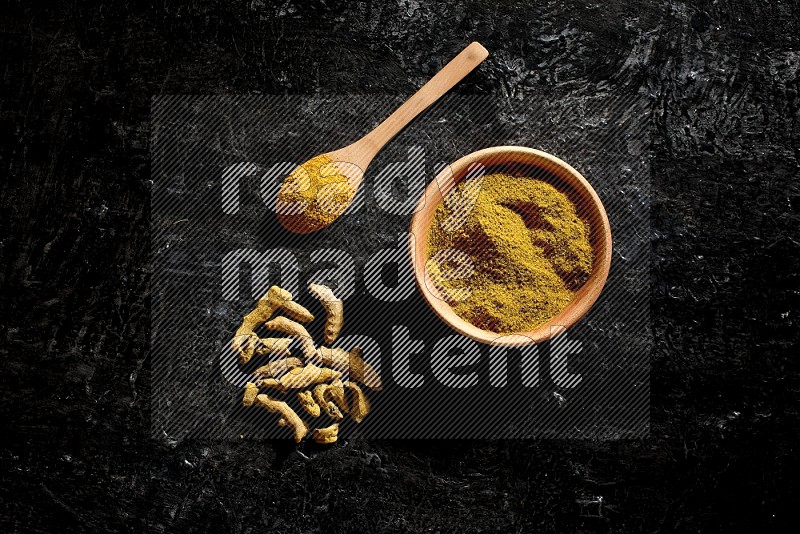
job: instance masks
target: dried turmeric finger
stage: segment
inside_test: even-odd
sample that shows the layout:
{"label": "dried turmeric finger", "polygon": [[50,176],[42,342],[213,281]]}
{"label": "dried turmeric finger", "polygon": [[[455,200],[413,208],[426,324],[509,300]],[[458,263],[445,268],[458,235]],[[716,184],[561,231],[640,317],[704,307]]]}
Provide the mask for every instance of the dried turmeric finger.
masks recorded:
{"label": "dried turmeric finger", "polygon": [[238,338],[242,336],[247,336],[253,332],[260,324],[269,319],[279,306],[280,302],[275,300],[273,290],[271,287],[265,296],[259,300],[255,308],[249,313],[243,317],[242,322],[233,337]]}
{"label": "dried turmeric finger", "polygon": [[327,385],[325,384],[319,384],[313,388],[313,396],[316,401],[319,405],[324,407],[327,401],[324,397],[325,389],[326,391]]}
{"label": "dried turmeric finger", "polygon": [[260,379],[255,382],[256,387],[260,389],[271,388],[277,389],[281,391],[285,391],[285,387],[277,380],[273,378],[263,378],[265,379]]}
{"label": "dried turmeric finger", "polygon": [[329,384],[318,384],[313,391],[313,397],[322,410],[332,419],[338,421],[343,419],[343,414],[333,401],[329,400],[326,395]]}
{"label": "dried turmeric finger", "polygon": [[322,362],[325,365],[343,372],[349,371],[350,378],[360,382],[376,392],[382,390],[382,383],[380,377],[371,365],[370,365],[362,358],[362,351],[360,347],[355,347],[349,352],[343,350],[338,348],[329,348],[321,347],[317,349],[317,356]]}
{"label": "dried turmeric finger", "polygon": [[232,340],[231,345],[239,354],[240,364],[245,365],[255,355],[277,355],[283,357],[291,355],[288,349],[291,342],[291,338],[259,338],[256,334],[251,332],[250,334],[236,337]]}
{"label": "dried turmeric finger", "polygon": [[343,413],[348,413],[349,411],[348,405],[345,398],[345,391],[344,386],[341,380],[338,379],[329,384],[325,392],[325,398],[329,399],[337,405]]}
{"label": "dried turmeric finger", "polygon": [[303,367],[303,362],[300,358],[294,357],[288,357],[277,360],[260,367],[253,372],[254,377],[259,378],[278,377],[296,368]]}
{"label": "dried turmeric finger", "polygon": [[319,417],[321,410],[319,405],[314,400],[310,391],[306,391],[302,392],[298,392],[297,395],[298,400],[301,406],[307,413],[313,417]]}
{"label": "dried turmeric finger", "polygon": [[296,320],[302,322],[309,322],[313,321],[314,317],[305,307],[291,300],[287,300],[282,302],[281,308],[291,317]]}
{"label": "dried turmeric finger", "polygon": [[252,406],[258,394],[259,390],[258,386],[252,382],[248,382],[245,387],[242,403],[244,407],[248,407]]}
{"label": "dried turmeric finger", "polygon": [[316,442],[322,444],[331,444],[336,442],[338,438],[338,431],[339,427],[338,422],[328,427],[316,429],[312,430],[312,439]]}
{"label": "dried turmeric finger", "polygon": [[344,416],[338,407],[331,401],[326,401],[323,407],[327,415],[332,419],[336,421],[341,421],[344,417]]}
{"label": "dried turmeric finger", "polygon": [[280,308],[284,309],[286,313],[302,321],[308,321],[313,320],[313,315],[304,308],[298,304],[293,302],[291,293],[277,286],[271,286],[267,292],[258,302],[255,309],[243,317],[242,323],[235,333],[234,337],[238,337],[247,335],[251,333],[262,323],[266,321]]}
{"label": "dried turmeric finger", "polygon": [[282,376],[279,381],[282,387],[288,389],[303,389],[311,385],[332,381],[341,377],[341,372],[327,368],[320,368],[310,362],[298,372],[292,371]]}
{"label": "dried turmeric finger", "polygon": [[298,443],[303,439],[308,432],[306,425],[293,409],[285,402],[273,399],[263,393],[256,397],[256,403],[262,407],[273,413],[279,414],[293,429],[295,442]]}
{"label": "dried turmeric finger", "polygon": [[358,385],[350,381],[344,382],[344,387],[350,389],[352,393],[353,400],[350,406],[350,415],[356,423],[360,423],[369,412],[371,407],[369,400]]}
{"label": "dried turmeric finger", "polygon": [[254,354],[254,349],[255,343],[258,338],[256,334],[252,333],[232,338],[231,343],[231,347],[238,355],[239,360],[242,365],[246,364],[251,359]]}
{"label": "dried turmeric finger", "polygon": [[306,357],[310,359],[314,358],[316,350],[312,338],[304,327],[298,323],[284,317],[280,316],[264,323],[264,326],[270,330],[281,332],[290,335],[298,340],[301,345],[301,349]]}
{"label": "dried turmeric finger", "polygon": [[275,355],[281,357],[287,357],[290,355],[289,346],[291,342],[291,338],[257,338],[254,348],[254,354],[260,356]]}
{"label": "dried turmeric finger", "polygon": [[290,292],[277,286],[273,286],[268,290],[267,297],[271,301],[275,307],[270,315],[264,318],[261,322],[265,321],[279,308],[286,312],[290,316],[295,319],[302,322],[311,322],[315,317],[303,306],[293,301],[293,297]]}
{"label": "dried turmeric finger", "polygon": [[324,339],[326,344],[332,344],[338,336],[343,326],[343,302],[335,296],[330,288],[324,285],[310,284],[309,289],[310,293],[320,301],[326,312],[327,316],[324,334]]}
{"label": "dried turmeric finger", "polygon": [[364,360],[361,347],[355,346],[349,353],[349,364],[350,376],[375,391],[382,391],[382,382],[380,377],[373,367]]}

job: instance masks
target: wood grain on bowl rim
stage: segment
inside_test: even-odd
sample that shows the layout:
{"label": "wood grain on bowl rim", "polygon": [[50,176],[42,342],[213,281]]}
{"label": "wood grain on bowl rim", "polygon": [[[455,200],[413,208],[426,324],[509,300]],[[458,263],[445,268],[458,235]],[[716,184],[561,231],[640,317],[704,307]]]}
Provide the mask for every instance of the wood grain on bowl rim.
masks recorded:
{"label": "wood grain on bowl rim", "polygon": [[[499,346],[524,346],[547,340],[570,328],[584,316],[598,299],[607,279],[611,263],[612,241],[610,225],[605,209],[598,195],[589,183],[578,171],[557,157],[539,150],[518,146],[499,146],[476,151],[461,158],[441,171],[427,187],[416,207],[410,226],[409,249],[417,287],[432,310],[447,324],[459,333],[479,342]],[[439,294],[426,271],[428,231],[437,207],[454,186],[467,175],[473,163],[484,164],[487,174],[505,169],[527,168],[548,175],[535,177],[555,182],[575,202],[580,214],[590,225],[590,239],[595,256],[592,272],[587,280],[577,291],[568,305],[558,314],[546,323],[531,331],[507,335],[481,329],[459,317]]]}

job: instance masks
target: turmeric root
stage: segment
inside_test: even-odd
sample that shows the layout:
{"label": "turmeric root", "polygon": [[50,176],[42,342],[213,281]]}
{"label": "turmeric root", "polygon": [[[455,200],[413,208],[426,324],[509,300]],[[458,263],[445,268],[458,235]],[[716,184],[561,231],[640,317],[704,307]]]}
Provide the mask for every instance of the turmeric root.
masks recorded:
{"label": "turmeric root", "polygon": [[260,367],[254,371],[253,376],[257,378],[261,378],[278,377],[296,368],[303,367],[303,363],[301,359],[296,357],[289,357],[274,361]]}
{"label": "turmeric root", "polygon": [[282,376],[279,381],[282,387],[286,389],[303,389],[311,385],[332,381],[341,377],[341,372],[327,368],[320,368],[310,362],[298,372],[290,372]]}
{"label": "turmeric root", "polygon": [[325,285],[309,284],[309,292],[320,301],[325,310],[327,315],[324,336],[325,343],[329,345],[333,343],[338,336],[343,326],[343,303],[341,299],[336,298],[331,289]]}
{"label": "turmeric root", "polygon": [[271,388],[277,389],[281,391],[285,391],[285,388],[279,381],[274,378],[263,378],[265,379],[260,379],[255,382],[256,387],[260,389]]}
{"label": "turmeric root", "polygon": [[281,303],[276,297],[276,292],[272,290],[277,286],[273,286],[262,299],[259,300],[255,309],[243,317],[242,322],[234,335],[234,339],[251,334],[260,324],[269,319]]}
{"label": "turmeric root", "polygon": [[262,407],[273,413],[279,414],[287,423],[293,429],[295,442],[298,443],[307,435],[308,429],[305,424],[296,413],[287,403],[273,399],[263,393],[256,397],[256,403]]}
{"label": "turmeric root", "polygon": [[288,315],[297,321],[307,323],[313,321],[314,317],[305,307],[291,300],[286,300],[281,303],[281,308]]}
{"label": "turmeric root", "polygon": [[329,399],[337,405],[343,413],[348,413],[349,411],[348,405],[345,398],[345,391],[343,383],[339,378],[329,384],[325,392],[325,398]]}
{"label": "turmeric root", "polygon": [[350,381],[344,382],[344,387],[351,390],[353,400],[350,407],[349,413],[350,415],[356,423],[360,423],[370,411],[370,404],[369,400],[357,384]]}
{"label": "turmeric root", "polygon": [[297,397],[299,402],[301,406],[307,413],[313,417],[319,417],[321,410],[319,405],[314,400],[310,391],[305,391],[297,393]]}
{"label": "turmeric root", "polygon": [[344,372],[349,371],[349,362],[350,356],[349,352],[339,348],[335,348],[319,347],[317,350],[317,358],[322,361],[323,364]]}
{"label": "turmeric root", "polygon": [[344,417],[344,416],[338,407],[334,403],[330,401],[326,401],[324,408],[326,413],[329,417],[335,421],[341,421]]}
{"label": "turmeric root", "polygon": [[339,348],[330,348],[320,347],[317,351],[317,355],[324,365],[328,366],[337,370],[344,372],[349,370],[349,374],[350,378],[360,382],[376,392],[382,390],[382,383],[380,377],[374,369],[362,358],[362,351],[360,347],[353,348],[349,353]]}
{"label": "turmeric root", "polygon": [[255,355],[261,356],[266,355],[277,355],[283,357],[289,356],[289,352],[288,348],[291,342],[291,338],[259,338],[256,334],[252,332],[246,335],[234,337],[231,343],[233,349],[239,353],[239,360],[242,365],[246,364]]}
{"label": "turmeric root", "polygon": [[251,333],[262,323],[266,321],[274,314],[277,309],[281,308],[288,314],[294,318],[301,321],[306,322],[313,320],[313,316],[306,308],[292,301],[292,293],[276,286],[271,286],[267,292],[258,302],[255,309],[243,317],[242,323],[235,333],[234,338],[247,335]]}
{"label": "turmeric root", "polygon": [[[360,347],[354,347],[350,352],[337,348],[317,348],[305,327],[295,321],[306,322],[314,319],[313,315],[302,306],[292,301],[291,293],[273,285],[253,310],[245,316],[231,343],[242,364],[246,364],[255,356],[273,356],[253,373],[253,381],[246,384],[242,400],[244,407],[256,405],[278,415],[277,426],[291,428],[296,442],[301,442],[310,430],[297,411],[283,401],[258,392],[267,387],[284,393],[294,389],[298,404],[310,417],[318,418],[323,412],[335,422],[326,428],[315,428],[311,433],[314,440],[322,444],[335,443],[338,438],[339,423],[347,413],[359,424],[371,410],[370,402],[358,382],[376,391],[382,389],[381,379],[375,369],[365,361]],[[335,341],[341,331],[343,323],[343,304],[326,285],[311,284],[308,289],[321,303],[327,314],[324,335],[325,343],[329,345]],[[260,338],[253,330],[262,324],[268,329],[283,333],[292,337],[278,338]],[[288,349],[294,337],[299,341],[304,358],[293,357]],[[295,320],[281,316],[271,317],[280,309]],[[345,371],[350,379],[343,383],[341,377]]]}
{"label": "turmeric root", "polygon": [[343,415],[341,411],[333,401],[328,398],[326,394],[329,386],[328,384],[318,384],[313,391],[313,396],[317,403],[326,414],[332,419],[336,421],[339,421],[343,419]]}
{"label": "turmeric root", "polygon": [[258,356],[275,355],[281,357],[288,357],[290,353],[288,349],[291,342],[291,338],[257,338],[257,341],[254,345],[254,354]]}
{"label": "turmeric root", "polygon": [[264,323],[264,326],[270,330],[281,332],[290,335],[295,338],[300,342],[303,353],[309,359],[313,359],[316,351],[313,340],[305,328],[298,323],[284,317],[280,316]]}
{"label": "turmeric root", "polygon": [[337,422],[329,427],[317,429],[312,430],[312,439],[316,442],[322,444],[328,444],[335,443],[338,438],[338,430],[339,426]]}
{"label": "turmeric root", "polygon": [[258,386],[252,382],[248,382],[245,387],[244,396],[243,394],[242,404],[244,407],[248,407],[252,406],[258,394],[259,390]]}

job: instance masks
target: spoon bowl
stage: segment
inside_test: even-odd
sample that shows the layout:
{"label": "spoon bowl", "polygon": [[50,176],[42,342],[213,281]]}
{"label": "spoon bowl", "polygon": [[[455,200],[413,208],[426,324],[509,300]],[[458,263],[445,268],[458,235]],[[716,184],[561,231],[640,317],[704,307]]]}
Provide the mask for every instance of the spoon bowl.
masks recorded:
{"label": "spoon bowl", "polygon": [[363,179],[365,169],[369,162],[359,161],[359,153],[353,153],[346,148],[317,156],[299,166],[284,179],[277,197],[275,210],[279,222],[286,229],[299,234],[307,234],[324,228],[336,220],[351,204]]}

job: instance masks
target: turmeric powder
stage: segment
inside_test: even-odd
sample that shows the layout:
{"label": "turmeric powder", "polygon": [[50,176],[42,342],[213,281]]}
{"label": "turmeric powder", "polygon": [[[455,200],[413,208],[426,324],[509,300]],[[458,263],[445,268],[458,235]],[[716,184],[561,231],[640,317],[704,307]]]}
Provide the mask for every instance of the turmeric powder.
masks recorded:
{"label": "turmeric powder", "polygon": [[[503,334],[529,331],[546,323],[566,307],[579,287],[587,280],[592,270],[593,252],[589,239],[590,228],[587,222],[578,217],[575,206],[566,195],[547,182],[532,178],[502,174],[492,174],[483,177],[480,189],[471,188],[469,181],[459,183],[454,190],[456,195],[475,194],[475,202],[469,214],[454,228],[446,223],[453,220],[453,209],[463,209],[463,205],[443,202],[439,205],[428,233],[427,268],[429,278],[457,315],[479,328]],[[472,266],[464,266],[463,255],[467,256]]]}
{"label": "turmeric powder", "polygon": [[284,180],[278,193],[277,209],[280,222],[289,230],[300,233],[308,233],[328,226],[348,207],[354,196],[356,191],[331,157],[326,154],[322,154],[307,161],[297,168]]}

